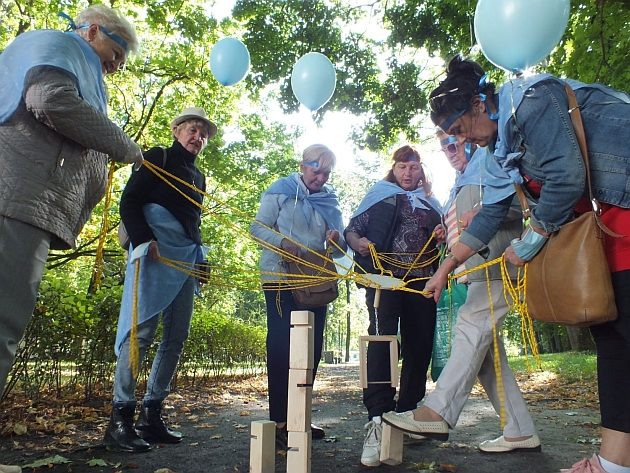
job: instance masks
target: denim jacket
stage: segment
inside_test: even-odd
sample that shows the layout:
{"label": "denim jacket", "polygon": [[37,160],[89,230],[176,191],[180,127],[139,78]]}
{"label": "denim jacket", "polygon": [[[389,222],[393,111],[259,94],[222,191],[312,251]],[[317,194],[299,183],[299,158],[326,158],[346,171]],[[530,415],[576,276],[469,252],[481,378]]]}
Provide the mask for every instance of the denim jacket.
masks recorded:
{"label": "denim jacket", "polygon": [[[542,75],[512,82],[502,88],[499,97],[499,126],[495,154],[499,162],[516,182],[522,182],[521,178],[532,179],[542,185],[541,195],[532,209],[532,221],[549,233],[556,231],[571,218],[575,206],[582,196],[588,195],[585,168],[568,111],[568,99],[561,80],[549,75]],[[586,133],[594,197],[602,202],[630,209],[630,100],[627,95],[597,84],[584,84],[574,81],[568,81],[576,94]],[[507,212],[512,199],[508,198],[495,204],[485,206],[466,232],[470,234],[460,240],[475,249],[488,242],[496,225],[496,219],[502,218]]]}

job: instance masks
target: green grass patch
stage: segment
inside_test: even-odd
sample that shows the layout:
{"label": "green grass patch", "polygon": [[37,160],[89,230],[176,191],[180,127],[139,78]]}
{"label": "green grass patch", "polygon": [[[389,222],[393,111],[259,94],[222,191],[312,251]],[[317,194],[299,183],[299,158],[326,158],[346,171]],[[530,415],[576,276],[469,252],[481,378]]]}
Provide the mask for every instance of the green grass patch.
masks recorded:
{"label": "green grass patch", "polygon": [[[596,379],[596,355],[588,352],[562,352],[564,353],[544,354],[540,355],[542,370],[554,373],[563,381],[569,383]],[[528,362],[530,367],[536,367],[536,361],[533,356],[517,356],[515,357],[509,357],[509,363],[515,373],[524,374],[528,372]]]}

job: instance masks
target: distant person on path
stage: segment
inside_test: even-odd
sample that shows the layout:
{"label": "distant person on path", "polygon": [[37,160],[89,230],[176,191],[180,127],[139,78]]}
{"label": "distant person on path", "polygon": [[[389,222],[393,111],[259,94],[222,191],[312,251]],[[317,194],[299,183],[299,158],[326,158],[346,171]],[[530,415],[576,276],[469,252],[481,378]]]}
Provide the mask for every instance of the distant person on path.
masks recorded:
{"label": "distant person on path", "polygon": [[[179,443],[182,438],[181,433],[170,429],[162,418],[163,401],[170,392],[170,385],[190,330],[194,294],[199,281],[196,277],[166,265],[159,261],[160,256],[189,264],[191,269],[204,262],[201,235],[201,207],[206,186],[205,177],[195,164],[196,159],[217,131],[216,125],[210,121],[202,108],[191,107],[184,110],[170,123],[174,140],[169,148],[154,147],[144,154],[144,159],[193,186],[193,188],[172,180],[168,181],[188,197],[192,202],[144,166],[132,174],[121,196],[120,214],[131,241],[115,347],[117,358],[111,419],[105,434],[104,443],[109,450],[140,452],[150,450],[150,443]],[[162,337],[153,361],[138,421],[133,425],[136,404],[135,390],[137,381],[130,366],[130,351],[134,290],[138,293],[138,315],[137,338],[140,364],[154,339],[160,319],[162,319]],[[138,288],[134,287],[136,260],[140,261]]]}
{"label": "distant person on path", "polygon": [[[485,73],[477,63],[457,57],[449,63],[446,77],[430,95],[432,121],[448,134],[457,136],[458,140],[489,147],[498,162],[514,183],[523,183],[535,204],[529,226],[518,240],[513,241],[504,254],[509,261],[520,266],[535,256],[550,235],[579,213],[590,210],[591,204],[583,197],[588,194],[583,160],[568,111],[568,97],[562,80],[548,74],[523,77],[509,81],[496,94],[493,84],[487,81]],[[630,99],[628,95],[598,84],[588,84],[567,80],[577,97],[586,135],[594,195],[602,205],[601,220],[613,231],[624,236],[620,238],[604,236],[618,313],[618,320],[590,327],[597,349],[602,441],[599,454],[576,463],[568,473],[630,473],[630,276]],[[426,287],[438,299],[449,273],[490,241],[511,206],[513,190],[507,185],[504,199],[485,205],[451,250],[453,256],[446,259]]]}
{"label": "distant person on path", "polygon": [[[384,269],[392,272],[393,276],[408,281],[406,286],[420,292],[438,264],[429,262],[438,254],[435,237],[418,260],[418,255],[431,239],[434,228],[441,223],[441,206],[431,195],[431,188],[426,178],[419,153],[413,147],[406,145],[397,149],[392,156],[392,166],[385,178],[374,185],[368,192],[353,215],[344,233],[347,243],[355,252],[355,271],[381,274],[373,265],[370,250],[372,244],[377,253],[388,253],[390,258],[398,260],[399,264],[383,264]],[[405,411],[413,409],[426,393],[426,376],[431,357],[436,319],[436,303],[419,294],[406,291],[381,291],[379,308],[374,307],[376,289],[366,287],[366,301],[370,323],[368,329],[369,335],[396,335],[400,328],[402,365],[399,394],[396,401],[396,389],[388,384],[369,384],[363,391],[363,402],[368,411],[367,431],[360,462],[367,467],[379,467],[382,433],[381,415],[392,410]],[[391,379],[388,344],[379,342],[369,343],[367,357],[367,378],[369,383]]]}
{"label": "distant person on path", "polygon": [[[338,199],[332,188],[326,184],[335,165],[336,158],[333,152],[324,145],[314,144],[303,150],[300,171],[274,182],[262,196],[259,210],[250,228],[253,238],[297,256],[308,250],[298,247],[297,242],[315,251],[322,252],[334,242],[344,248],[345,243],[339,232],[343,229],[342,217]],[[276,447],[283,450],[287,450],[287,419],[290,325],[291,311],[305,310],[296,303],[290,290],[278,288],[277,280],[288,272],[287,263],[278,252],[263,247],[260,263],[267,313],[267,366],[269,397],[269,418],[276,423]],[[314,361],[313,378],[314,382],[322,350],[327,305],[307,309],[314,313]],[[326,432],[320,427],[311,424],[312,438],[319,439],[324,438]],[[332,254],[339,255],[339,250],[335,249]]]}
{"label": "distant person on path", "polygon": [[[426,398],[421,407],[402,413],[389,412],[383,415],[384,421],[406,432],[446,440],[449,435],[449,428],[454,428],[478,377],[496,412],[500,414],[501,402],[505,408],[506,420],[502,436],[494,440],[482,442],[479,447],[483,452],[498,453],[516,450],[527,451],[540,451],[540,443],[534,424],[507,360],[501,334],[502,324],[510,309],[505,299],[500,268],[496,265],[487,269],[465,275],[468,285],[466,301],[458,310],[450,356],[437,381],[436,387]],[[495,196],[491,187],[495,180],[510,181],[505,173],[502,180],[489,178],[486,166],[494,165],[497,174],[501,175],[501,170],[485,148],[463,143],[439,130],[437,134],[444,153],[457,174],[451,195],[445,207],[446,240],[449,251],[481,207],[483,194],[484,205],[491,203]],[[456,269],[455,273],[470,269],[501,256],[512,240],[520,235],[522,228],[521,206],[516,199],[482,256],[476,254]],[[503,392],[499,392],[497,386],[493,329],[496,329]],[[446,258],[452,258],[452,253],[448,253]]]}

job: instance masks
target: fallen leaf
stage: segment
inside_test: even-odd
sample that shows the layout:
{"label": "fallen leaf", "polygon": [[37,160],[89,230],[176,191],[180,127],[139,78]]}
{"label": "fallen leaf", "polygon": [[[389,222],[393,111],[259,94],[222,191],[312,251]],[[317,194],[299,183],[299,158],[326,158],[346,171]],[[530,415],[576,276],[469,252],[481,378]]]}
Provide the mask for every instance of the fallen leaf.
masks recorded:
{"label": "fallen leaf", "polygon": [[50,468],[55,465],[71,463],[72,462],[68,459],[59,455],[55,455],[53,456],[38,460],[30,464],[24,465],[23,464],[22,468],[34,468],[32,469],[43,467],[45,466]]}
{"label": "fallen leaf", "polygon": [[87,463],[88,466],[92,467],[96,466],[100,466],[104,467],[108,466],[108,464],[105,460],[98,458],[93,458],[95,459],[90,459]]}
{"label": "fallen leaf", "polygon": [[13,427],[13,432],[17,435],[25,435],[28,431],[27,425],[22,423],[15,423]]}

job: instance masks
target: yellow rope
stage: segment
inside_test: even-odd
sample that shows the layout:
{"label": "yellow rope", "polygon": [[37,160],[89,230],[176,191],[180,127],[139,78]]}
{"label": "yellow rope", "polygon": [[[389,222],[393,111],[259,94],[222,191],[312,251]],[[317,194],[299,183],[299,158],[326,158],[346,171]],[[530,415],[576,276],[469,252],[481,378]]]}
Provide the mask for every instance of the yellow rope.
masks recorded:
{"label": "yellow rope", "polygon": [[502,375],[502,371],[500,359],[499,340],[497,329],[497,322],[495,316],[493,298],[488,267],[486,267],[485,271],[489,304],[489,310],[492,324],[493,342],[493,360],[495,372],[497,393],[499,400],[500,409],[499,407],[500,423],[501,429],[505,428],[506,422],[505,393]]}
{"label": "yellow rope", "polygon": [[104,251],[106,236],[109,229],[108,221],[109,211],[111,204],[111,198],[115,166],[113,161],[109,168],[108,175],[108,179],[105,197],[102,221],[97,244],[94,268],[94,284],[93,286],[95,290],[99,288],[101,283],[104,270]]}
{"label": "yellow rope", "polygon": [[[257,238],[253,238],[260,246],[276,253],[283,258],[320,271],[320,275],[290,275],[284,272],[263,272],[264,275],[278,278],[274,280],[265,279],[265,285],[278,290],[288,290],[317,285],[332,279],[356,281],[363,275],[343,266],[345,273],[341,274],[310,262]],[[513,310],[520,315],[523,341],[526,354],[529,346],[540,364],[532,320],[528,313],[525,296],[526,268],[523,272],[523,276],[513,285],[502,257],[498,258],[448,277],[454,279],[484,269],[500,263],[504,289],[504,297],[510,297]],[[434,237],[433,233],[430,238],[411,263],[403,262],[392,253],[377,253],[374,245],[370,245],[370,253],[374,267],[383,274],[393,275],[393,271],[384,269],[383,263],[406,270],[405,278],[414,269],[425,267],[439,258],[439,252],[418,264],[419,260]],[[168,178],[204,195],[210,201],[232,210],[233,214],[247,219],[251,222],[251,217],[238,209],[231,207],[225,202],[201,190],[182,179],[145,160],[145,166],[190,202],[204,210],[210,209],[194,200],[171,182]],[[258,286],[257,276],[248,277],[236,272],[232,274],[230,284],[226,286],[225,268],[214,268],[207,280],[217,287],[236,287],[234,281],[242,287],[255,290]],[[257,221],[255,223],[285,238],[304,252],[317,252],[300,242],[282,234],[274,228]],[[162,262],[196,277],[196,270],[188,264],[160,258]],[[222,223],[244,234],[250,235],[224,215],[213,213],[214,217]],[[426,291],[418,291],[407,286],[410,282],[429,278],[416,278],[406,281],[394,290],[402,290],[427,296]],[[346,251],[334,243],[340,253],[349,256]],[[497,377],[502,383],[502,377]],[[329,254],[323,258],[330,258]],[[356,266],[363,270],[356,262]],[[493,307],[491,313],[494,318]],[[496,332],[494,336],[496,346]]]}

